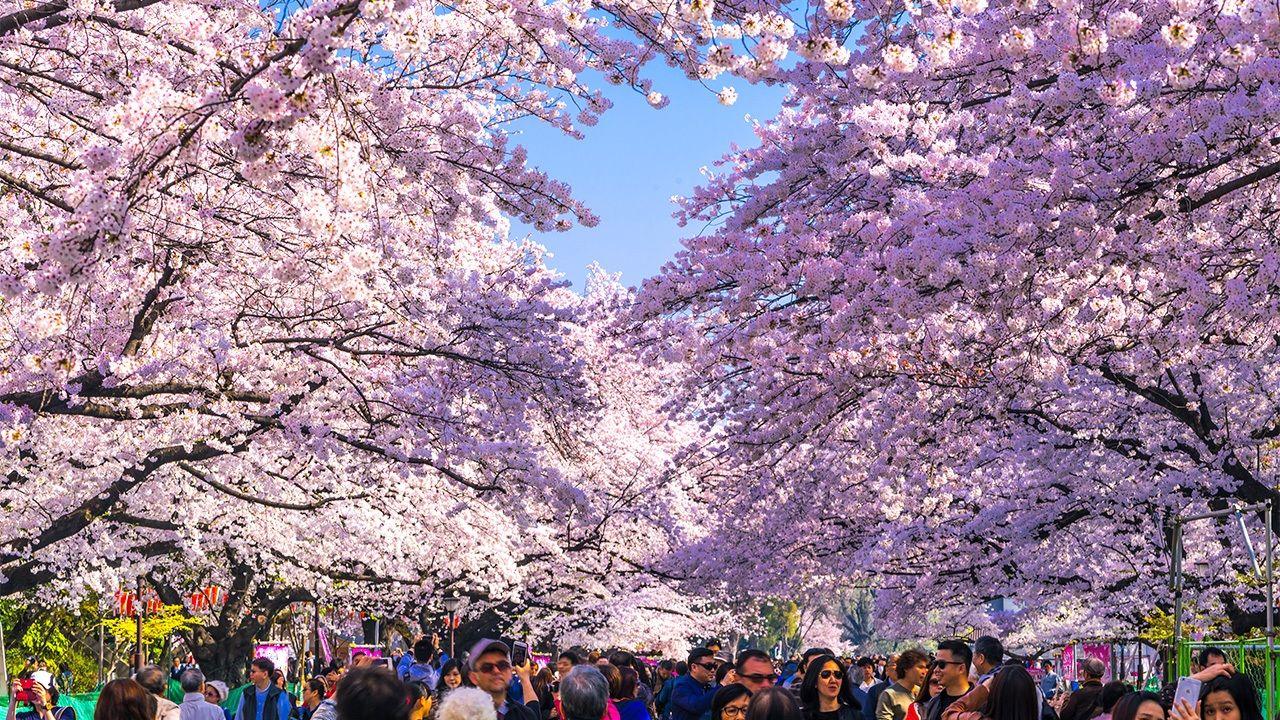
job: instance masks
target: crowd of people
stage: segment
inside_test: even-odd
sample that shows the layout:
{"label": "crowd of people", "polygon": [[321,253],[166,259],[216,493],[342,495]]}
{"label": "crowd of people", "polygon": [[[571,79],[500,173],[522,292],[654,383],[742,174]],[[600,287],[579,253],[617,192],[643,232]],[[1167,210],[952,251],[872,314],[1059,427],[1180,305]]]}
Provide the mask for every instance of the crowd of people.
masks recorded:
{"label": "crowd of people", "polygon": [[[1136,690],[1119,680],[1104,684],[1106,666],[1096,658],[1079,663],[1080,686],[1068,689],[1048,662],[1034,676],[1024,664],[1008,658],[998,638],[981,637],[972,646],[956,638],[939,641],[933,653],[914,648],[883,658],[844,658],[824,648],[809,649],[794,663],[780,663],[763,650],[745,649],[732,656],[713,643],[694,649],[683,662],[665,660],[653,667],[622,649],[603,654],[566,650],[545,667],[537,667],[526,654],[513,660],[512,647],[500,640],[480,640],[463,659],[438,657],[431,639],[418,639],[411,651],[389,663],[366,656],[322,666],[309,655],[298,668],[279,669],[266,657],[250,662],[249,683],[232,703],[225,683],[208,680],[194,663],[175,665],[168,674],[158,666],[143,667],[132,678],[112,680],[102,690],[93,717],[98,720],[1263,720],[1258,692],[1246,674],[1236,672],[1221,652],[1209,648],[1198,655],[1193,678],[1201,684],[1196,703],[1167,686],[1162,693]],[[7,720],[76,720],[73,709],[58,705],[57,689],[47,676],[15,680],[10,695],[22,694],[28,707],[20,712],[16,701],[9,704]],[[180,703],[167,698],[169,679],[175,674],[184,694]],[[289,692],[286,672],[300,671],[300,698]]]}

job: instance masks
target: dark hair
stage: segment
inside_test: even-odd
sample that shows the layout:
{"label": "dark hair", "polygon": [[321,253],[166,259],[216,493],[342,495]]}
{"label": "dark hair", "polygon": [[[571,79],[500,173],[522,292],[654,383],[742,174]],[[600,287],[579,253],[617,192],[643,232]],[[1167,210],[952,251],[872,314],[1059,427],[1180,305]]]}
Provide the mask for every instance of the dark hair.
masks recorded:
{"label": "dark hair", "polygon": [[640,682],[639,675],[634,668],[627,666],[619,668],[620,680],[620,688],[616,700],[630,700],[637,698],[637,692]]}
{"label": "dark hair", "polygon": [[679,661],[675,663],[674,672],[678,675],[683,675],[688,674],[689,670],[688,663],[684,661]]}
{"label": "dark hair", "polygon": [[925,678],[916,694],[915,701],[922,704],[927,702],[932,698],[931,689],[931,682],[938,672],[939,666],[931,663],[926,674]]}
{"label": "dark hair", "polygon": [[746,720],[803,720],[803,715],[793,694],[784,688],[773,686],[762,689],[753,696],[747,710]]}
{"label": "dark hair", "polygon": [[914,667],[922,662],[928,664],[929,660],[928,656],[923,650],[912,648],[901,653],[898,658],[895,667],[895,673],[900,680],[903,677],[906,671]]}
{"label": "dark hair", "polygon": [[[259,657],[251,660],[251,666],[255,667],[271,675],[275,670],[274,663],[269,658],[263,657]],[[336,665],[336,660],[334,664]]]}
{"label": "dark hair", "polygon": [[334,697],[339,720],[404,720],[408,717],[410,708],[406,701],[408,690],[404,683],[389,670],[381,666],[356,667],[346,674],[338,684]]}
{"label": "dark hair", "polygon": [[994,637],[990,636],[981,636],[975,641],[971,656],[981,654],[991,665],[996,666],[1000,665],[1003,660],[1004,653],[1004,649],[1001,641]]}
{"label": "dark hair", "polygon": [[688,665],[693,665],[698,663],[705,657],[714,657],[714,652],[707,648],[703,647],[701,648],[695,648],[689,652],[687,661]]}
{"label": "dark hair", "polygon": [[658,663],[658,668],[663,669],[670,671],[674,670],[676,665],[675,661],[668,659],[664,659]]}
{"label": "dark hair", "polygon": [[758,659],[766,662],[772,664],[772,659],[767,652],[757,649],[747,649],[739,653],[734,664],[738,672],[742,672],[747,661],[753,659]]}
{"label": "dark hair", "polygon": [[1113,680],[1103,686],[1098,699],[1098,705],[1103,713],[1111,713],[1117,701],[1125,695],[1133,691],[1132,687],[1123,681]]}
{"label": "dark hair", "polygon": [[582,663],[582,657],[576,652],[572,650],[566,650],[559,654],[558,659],[565,659],[575,666]]}
{"label": "dark hair", "polygon": [[946,650],[950,652],[955,656],[957,660],[964,663],[964,667],[967,671],[972,661],[973,652],[966,642],[956,639],[942,641],[938,643],[938,650]]}
{"label": "dark hair", "polygon": [[750,698],[752,695],[751,691],[743,685],[738,683],[732,683],[718,689],[713,698],[711,709],[711,720],[721,720],[720,716],[725,707],[730,703],[744,696]]}
{"label": "dark hair", "polygon": [[819,711],[819,695],[817,687],[821,670],[829,663],[835,663],[842,674],[840,686],[837,697],[841,705],[847,705],[860,710],[860,706],[852,692],[852,683],[845,666],[839,659],[832,655],[820,655],[810,659],[810,663],[803,677],[799,690],[799,700],[806,714],[810,716]]}
{"label": "dark hair", "polygon": [[1238,672],[1229,676],[1220,676],[1205,684],[1202,688],[1200,698],[1202,703],[1213,692],[1226,692],[1230,694],[1240,711],[1241,720],[1262,720],[1258,693],[1252,681],[1246,674]]}
{"label": "dark hair", "polygon": [[156,711],[156,702],[154,696],[133,679],[122,678],[109,681],[101,691],[94,714],[94,720],[154,720]]}
{"label": "dark hair", "polygon": [[1039,692],[1033,679],[1025,668],[1016,665],[1004,666],[993,676],[988,699],[983,714],[991,720],[1034,720],[1038,719]]}
{"label": "dark hair", "polygon": [[619,667],[609,664],[601,664],[596,667],[605,678],[607,682],[609,690],[609,698],[616,701],[622,699],[620,695],[622,683],[622,679]]}
{"label": "dark hair", "polygon": [[1210,656],[1215,655],[1222,657],[1224,662],[1227,660],[1227,655],[1221,648],[1213,647],[1205,647],[1200,650],[1197,656],[1197,662],[1200,667],[1204,668],[1208,666]]}
{"label": "dark hair", "polygon": [[859,667],[875,666],[875,662],[871,657],[864,656],[857,659],[856,665]]}
{"label": "dark hair", "polygon": [[413,708],[422,698],[432,698],[432,693],[428,685],[418,680],[406,683],[407,691],[408,704],[412,713]]}
{"label": "dark hair", "polygon": [[435,654],[435,645],[429,638],[421,638],[414,644],[412,652],[415,660],[422,663],[429,662]]}
{"label": "dark hair", "polygon": [[735,670],[735,666],[731,663],[725,662],[718,667],[715,674],[715,680],[718,685],[722,685],[729,672]]}
{"label": "dark hair", "polygon": [[1154,692],[1130,692],[1121,697],[1114,705],[1112,711],[1112,720],[1135,720],[1140,706],[1147,701],[1153,702],[1160,706],[1162,711],[1167,719],[1167,711],[1164,706],[1159,695]]}
{"label": "dark hair", "polygon": [[799,668],[806,668],[811,660],[815,657],[826,655],[834,655],[833,651],[823,648],[809,648],[802,653],[799,664]]}
{"label": "dark hair", "polygon": [[318,693],[323,698],[328,689],[327,685],[323,678],[319,677],[313,677],[306,683],[306,688]]}

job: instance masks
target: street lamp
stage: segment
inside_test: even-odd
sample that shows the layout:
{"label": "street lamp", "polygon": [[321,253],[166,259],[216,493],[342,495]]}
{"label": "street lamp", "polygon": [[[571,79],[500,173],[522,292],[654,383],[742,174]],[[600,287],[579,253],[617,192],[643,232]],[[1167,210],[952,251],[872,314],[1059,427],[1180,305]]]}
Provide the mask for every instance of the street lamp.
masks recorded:
{"label": "street lamp", "polygon": [[461,598],[451,595],[443,599],[443,604],[449,615],[450,659],[456,659],[455,640],[455,614],[461,603]]}

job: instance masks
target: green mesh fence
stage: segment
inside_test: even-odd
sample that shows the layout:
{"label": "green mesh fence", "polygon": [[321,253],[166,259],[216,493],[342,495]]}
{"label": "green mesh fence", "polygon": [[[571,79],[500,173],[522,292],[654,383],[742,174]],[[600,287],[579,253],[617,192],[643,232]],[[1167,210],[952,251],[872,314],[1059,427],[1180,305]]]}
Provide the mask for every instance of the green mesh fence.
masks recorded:
{"label": "green mesh fence", "polygon": [[1269,720],[1277,719],[1277,686],[1276,663],[1278,652],[1274,649],[1270,649],[1263,638],[1237,641],[1185,641],[1180,643],[1178,655],[1178,675],[1184,676],[1189,674],[1192,659],[1204,648],[1216,648],[1222,651],[1230,663],[1234,664],[1238,671],[1248,676],[1259,692],[1264,716]]}
{"label": "green mesh fence", "polygon": [[[90,693],[61,695],[59,699],[59,705],[74,708],[77,720],[92,720],[100,693],[96,691]],[[248,684],[229,690],[229,697],[221,704],[225,708],[235,710],[241,696],[249,686]],[[166,696],[177,704],[181,702],[184,694],[178,682],[170,680]],[[7,713],[9,697],[0,697],[0,714]]]}

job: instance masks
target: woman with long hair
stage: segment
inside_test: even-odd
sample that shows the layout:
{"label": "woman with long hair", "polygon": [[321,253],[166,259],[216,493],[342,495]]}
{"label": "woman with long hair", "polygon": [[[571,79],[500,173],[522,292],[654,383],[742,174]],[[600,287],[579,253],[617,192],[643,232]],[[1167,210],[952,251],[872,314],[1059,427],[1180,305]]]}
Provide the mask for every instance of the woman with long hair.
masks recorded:
{"label": "woman with long hair", "polygon": [[635,669],[629,666],[618,667],[620,681],[617,696],[612,698],[617,706],[620,720],[653,720],[649,708],[648,702],[640,696],[640,690],[641,684],[639,676]]}
{"label": "woman with long hair", "polygon": [[799,695],[800,704],[807,720],[856,720],[860,713],[860,707],[852,692],[852,684],[845,667],[835,656],[825,654],[811,659],[800,686]]}
{"label": "woman with long hair", "polygon": [[942,720],[1039,720],[1039,692],[1035,682],[1024,667],[1013,665],[1000,667],[991,678],[975,687],[970,692],[943,711]]}
{"label": "woman with long hair", "polygon": [[940,695],[944,692],[939,664],[931,663],[927,674],[918,691],[915,699],[908,710],[905,720],[920,720],[928,717],[927,705],[931,699]]}
{"label": "woman with long hair", "polygon": [[555,677],[553,671],[548,667],[543,666],[533,678],[531,682],[539,703],[542,720],[551,720],[554,710],[553,686],[555,685]]}
{"label": "woman with long hair", "polygon": [[433,719],[437,717],[439,709],[443,700],[449,693],[463,685],[462,664],[456,659],[450,659],[440,669],[439,679],[434,697],[432,701],[428,717]]}
{"label": "woman with long hair", "polygon": [[[1241,672],[1217,677],[1204,684],[1201,690],[1200,717],[1204,720],[1263,720],[1258,691],[1248,676]],[[1187,708],[1176,708],[1171,714],[1175,720],[1194,720],[1187,717]]]}
{"label": "woman with long hair", "polygon": [[157,706],[156,699],[134,680],[125,678],[109,681],[101,691],[95,711],[94,720],[154,720]]}

